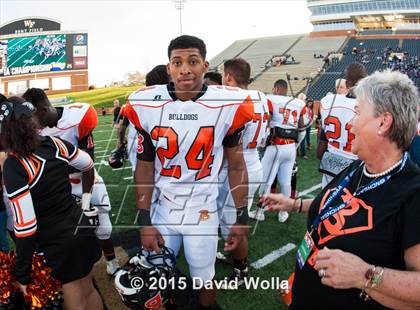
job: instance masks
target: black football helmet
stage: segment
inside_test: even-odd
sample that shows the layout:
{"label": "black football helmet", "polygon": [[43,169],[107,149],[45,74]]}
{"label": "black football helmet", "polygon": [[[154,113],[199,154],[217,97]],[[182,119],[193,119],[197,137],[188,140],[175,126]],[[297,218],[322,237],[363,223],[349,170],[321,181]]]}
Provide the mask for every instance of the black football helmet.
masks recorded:
{"label": "black football helmet", "polygon": [[124,162],[127,157],[127,152],[126,145],[123,145],[118,148],[112,151],[108,159],[108,163],[110,167],[114,169],[121,168],[124,164]]}
{"label": "black football helmet", "polygon": [[[172,249],[162,246],[159,254],[152,252],[142,250],[130,259],[126,266],[116,273],[115,278],[115,286],[124,304],[129,308],[138,310],[149,309],[157,309],[166,304],[171,296],[171,286],[168,281],[175,276],[175,269],[176,259]],[[166,278],[165,287],[159,287],[159,278]],[[156,287],[149,287],[153,284],[156,284]]]}

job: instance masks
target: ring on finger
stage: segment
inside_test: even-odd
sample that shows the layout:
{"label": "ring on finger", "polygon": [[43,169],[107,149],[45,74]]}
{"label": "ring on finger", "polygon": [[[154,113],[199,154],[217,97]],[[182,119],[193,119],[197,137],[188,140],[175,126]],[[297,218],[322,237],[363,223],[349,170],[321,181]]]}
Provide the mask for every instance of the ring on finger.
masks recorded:
{"label": "ring on finger", "polygon": [[326,276],[326,269],[320,269],[318,272],[319,277],[322,278]]}

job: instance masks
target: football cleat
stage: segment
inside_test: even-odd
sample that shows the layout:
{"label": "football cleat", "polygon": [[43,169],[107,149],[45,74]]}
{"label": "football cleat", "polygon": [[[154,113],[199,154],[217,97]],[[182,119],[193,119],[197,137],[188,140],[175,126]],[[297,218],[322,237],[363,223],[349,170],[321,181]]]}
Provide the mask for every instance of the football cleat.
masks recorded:
{"label": "football cleat", "polygon": [[116,273],[115,278],[115,286],[124,304],[131,309],[158,309],[167,303],[171,296],[170,285],[165,285],[161,287],[158,283],[163,283],[168,284],[170,280],[175,277],[175,269],[176,259],[173,250],[162,245],[160,254],[153,252],[142,250],[130,259],[128,264]]}

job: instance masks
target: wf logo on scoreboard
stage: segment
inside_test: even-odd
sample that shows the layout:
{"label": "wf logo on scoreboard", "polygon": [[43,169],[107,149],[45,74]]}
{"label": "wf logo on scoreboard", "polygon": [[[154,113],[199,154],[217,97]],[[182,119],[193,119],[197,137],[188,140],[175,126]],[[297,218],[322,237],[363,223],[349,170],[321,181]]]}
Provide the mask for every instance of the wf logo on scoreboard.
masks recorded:
{"label": "wf logo on scoreboard", "polygon": [[34,24],[35,26],[35,21],[31,20],[24,20],[24,26],[28,28],[33,28]]}

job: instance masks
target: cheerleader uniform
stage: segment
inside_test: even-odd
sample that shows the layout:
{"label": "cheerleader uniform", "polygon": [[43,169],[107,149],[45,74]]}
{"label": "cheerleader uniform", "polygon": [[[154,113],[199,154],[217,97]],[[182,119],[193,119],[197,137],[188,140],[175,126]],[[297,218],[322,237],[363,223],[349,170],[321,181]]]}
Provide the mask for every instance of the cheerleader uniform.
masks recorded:
{"label": "cheerleader uniform", "polygon": [[40,137],[41,141],[39,145],[31,155],[23,157],[10,152],[4,164],[3,176],[6,189],[11,205],[14,221],[14,230],[16,237],[16,248],[17,256],[15,270],[16,278],[22,284],[29,284],[32,256],[37,246],[44,253],[47,265],[52,268],[52,275],[64,284],[83,278],[89,274],[94,264],[101,256],[101,250],[94,233],[94,229],[80,229],[80,227],[89,227],[89,220],[82,213],[71,193],[71,187],[68,175],[70,166],[83,172],[93,168],[93,162],[89,155],[65,141],[55,137]]}

